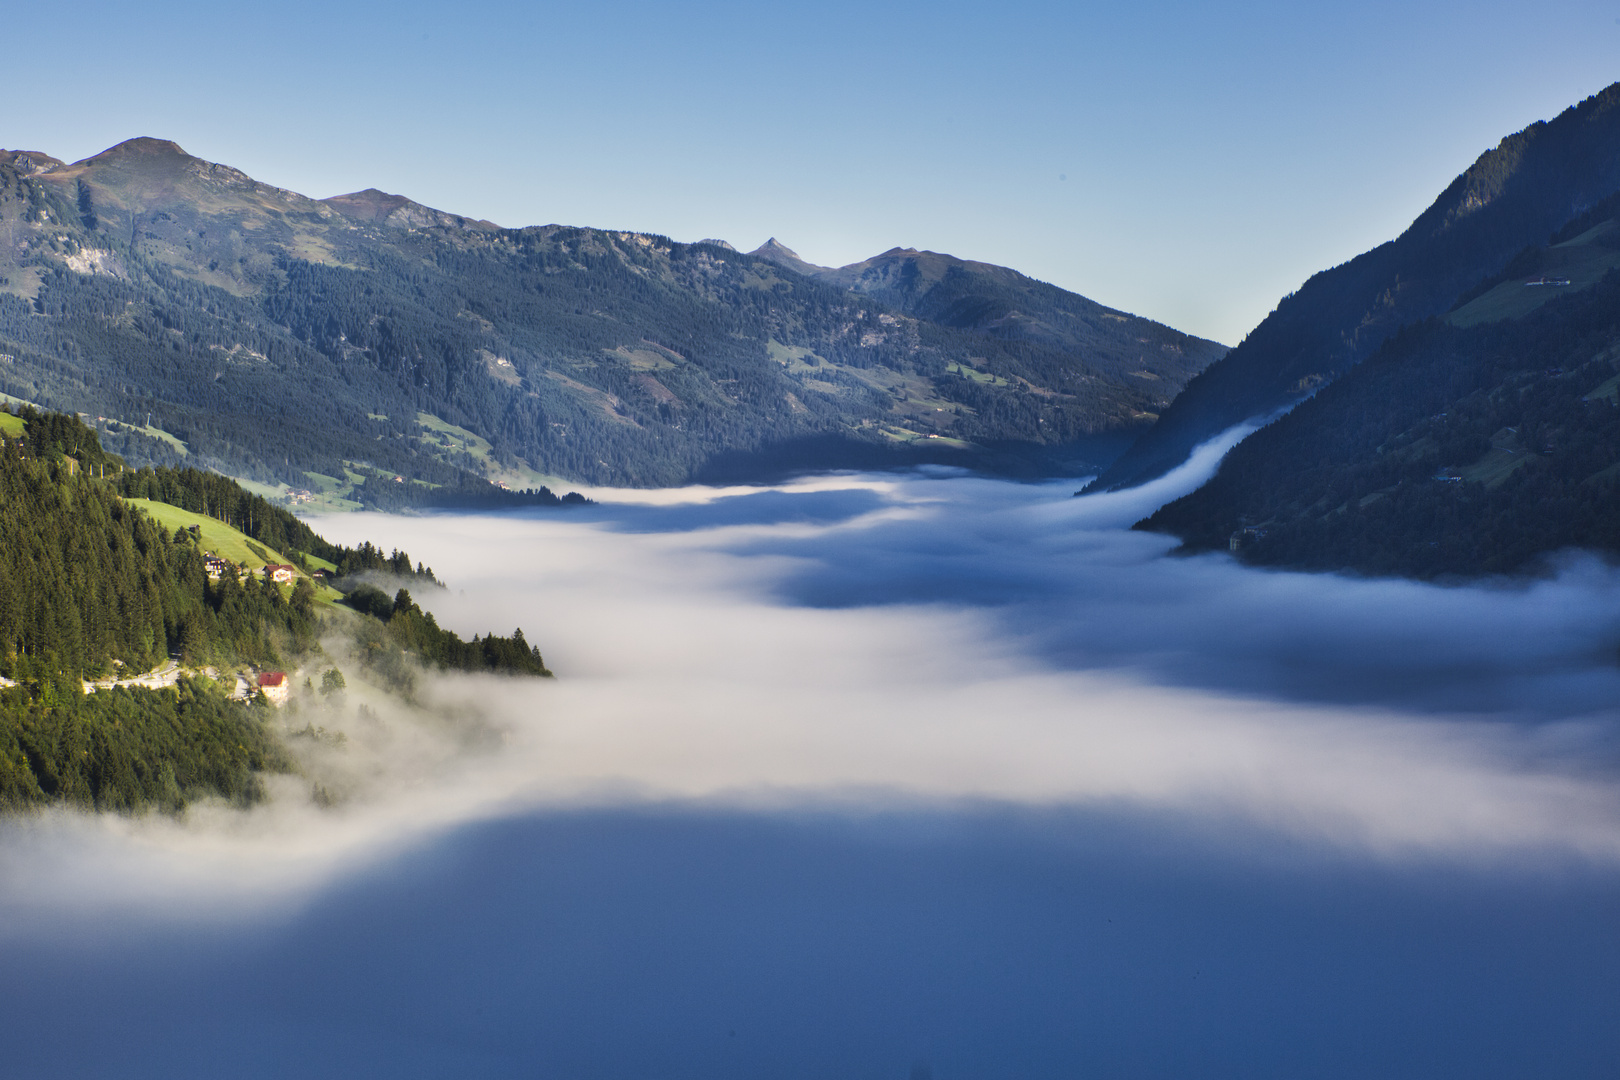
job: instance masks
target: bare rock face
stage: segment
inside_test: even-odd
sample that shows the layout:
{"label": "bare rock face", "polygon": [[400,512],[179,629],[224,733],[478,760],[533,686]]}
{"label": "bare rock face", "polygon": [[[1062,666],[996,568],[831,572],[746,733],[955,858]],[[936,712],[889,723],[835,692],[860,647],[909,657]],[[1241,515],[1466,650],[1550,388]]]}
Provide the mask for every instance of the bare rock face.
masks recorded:
{"label": "bare rock face", "polygon": [[0,162],[13,168],[21,175],[30,176],[60,168],[64,163],[60,160],[37,151],[18,151],[0,150]]}

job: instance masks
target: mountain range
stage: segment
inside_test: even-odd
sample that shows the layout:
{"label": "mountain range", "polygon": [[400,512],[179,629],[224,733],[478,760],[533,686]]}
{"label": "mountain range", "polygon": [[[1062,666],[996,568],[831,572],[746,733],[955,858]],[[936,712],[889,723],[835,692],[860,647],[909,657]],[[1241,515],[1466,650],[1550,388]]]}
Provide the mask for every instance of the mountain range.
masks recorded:
{"label": "mountain range", "polygon": [[1620,83],[1482,153],[1398,238],[1311,278],[1231,351],[990,264],[903,247],[840,268],[812,264],[775,239],[746,254],[717,238],[684,245],[659,235],[555,225],[510,230],[373,189],[319,200],[270,186],[157,139],[135,139],[72,165],[36,152],[0,152],[0,393],[94,417],[106,445],[138,462],[198,464],[284,490],[311,488],[332,505],[402,506],[463,501],[552,479],[646,486],[753,479],[800,470],[948,462],[1012,476],[1100,474],[1090,490],[1125,487],[1165,474],[1198,443],[1243,420],[1270,420],[1228,456],[1212,481],[1139,525],[1176,533],[1189,551],[1225,548],[1257,564],[1433,576],[1521,571],[1562,547],[1620,550]]}
{"label": "mountain range", "polygon": [[1013,475],[1072,472],[1104,465],[1148,427],[1191,377],[1226,349],[992,265],[899,248],[848,268],[815,268],[774,242],[749,255],[714,240],[687,245],[653,234],[553,225],[508,230],[373,189],[319,200],[268,185],[160,139],[137,138],[71,165],[38,152],[0,152],[0,392],[95,418],[106,444],[136,461],[198,464],[262,483],[382,506],[382,487],[428,500],[492,480],[520,487],[551,478],[637,486],[752,478],[808,468],[950,462]]}

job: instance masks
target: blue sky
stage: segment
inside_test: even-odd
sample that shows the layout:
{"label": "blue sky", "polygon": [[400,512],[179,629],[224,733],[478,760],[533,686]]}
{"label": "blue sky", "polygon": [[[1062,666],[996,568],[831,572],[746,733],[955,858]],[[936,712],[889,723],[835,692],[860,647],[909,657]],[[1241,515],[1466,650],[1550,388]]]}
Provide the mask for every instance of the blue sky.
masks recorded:
{"label": "blue sky", "polygon": [[10,80],[0,111],[0,144],[76,160],[136,134],[172,138],[191,152],[317,197],[373,186],[510,226],[556,222],[661,232],[683,241],[715,236],[749,249],[773,234],[812,261],[840,265],[900,244],[996,262],[1183,329],[1234,343],[1307,276],[1393,236],[1484,148],[1620,78],[1620,4],[1591,2],[1363,3],[1357,5],[1018,2],[779,5],[734,2],[460,3],[222,5],[173,0],[136,6],[88,0],[67,10],[38,3],[9,12],[6,25],[36,66]]}

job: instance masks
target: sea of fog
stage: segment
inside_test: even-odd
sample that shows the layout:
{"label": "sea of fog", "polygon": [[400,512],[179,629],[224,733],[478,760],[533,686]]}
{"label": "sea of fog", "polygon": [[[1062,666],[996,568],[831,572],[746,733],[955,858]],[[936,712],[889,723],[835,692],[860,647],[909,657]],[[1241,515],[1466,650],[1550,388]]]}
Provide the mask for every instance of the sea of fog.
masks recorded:
{"label": "sea of fog", "polygon": [[[323,535],[402,546],[449,583],[416,598],[463,635],[522,628],[557,673],[555,681],[423,676],[414,708],[367,690],[354,667],[345,700],[298,714],[347,738],[311,743],[304,776],[278,779],[271,802],[248,813],[196,806],[183,821],[54,815],[0,826],[0,1076],[753,1078],[1614,1077],[1620,1049],[1620,571],[1572,553],[1535,580],[1451,586],[1247,570],[1224,555],[1177,557],[1172,539],[1128,531],[1132,522],[1208,477],[1236,430],[1148,489],[1071,498],[1077,483],[1015,484],[946,471],[813,477],[775,487],[592,492],[599,505],[567,512],[320,519]],[[309,800],[314,779],[342,795],[333,808]]]}

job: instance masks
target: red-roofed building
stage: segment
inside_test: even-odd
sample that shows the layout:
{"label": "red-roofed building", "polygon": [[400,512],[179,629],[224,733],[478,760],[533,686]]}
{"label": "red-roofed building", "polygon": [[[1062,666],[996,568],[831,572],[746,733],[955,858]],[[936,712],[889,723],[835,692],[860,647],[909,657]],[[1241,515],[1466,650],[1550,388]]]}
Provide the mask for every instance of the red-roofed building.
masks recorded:
{"label": "red-roofed building", "polygon": [[289,698],[290,690],[290,683],[284,672],[264,672],[257,677],[257,686],[260,691],[271,704],[278,706],[285,704]]}
{"label": "red-roofed building", "polygon": [[290,565],[282,564],[267,564],[263,569],[263,573],[268,579],[276,583],[291,583],[296,575],[296,568]]}

